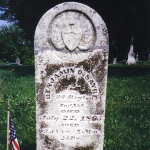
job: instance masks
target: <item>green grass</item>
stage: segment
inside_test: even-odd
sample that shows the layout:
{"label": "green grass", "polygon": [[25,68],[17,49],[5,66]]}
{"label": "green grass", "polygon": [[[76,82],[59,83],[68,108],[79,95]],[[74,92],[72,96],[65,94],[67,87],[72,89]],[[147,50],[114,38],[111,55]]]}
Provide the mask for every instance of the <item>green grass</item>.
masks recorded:
{"label": "green grass", "polygon": [[150,67],[124,66],[109,66],[108,80],[107,87],[106,113],[105,120],[105,131],[104,148],[105,150],[109,149],[114,150],[150,150]]}
{"label": "green grass", "polygon": [[10,107],[11,113],[17,136],[20,146],[21,150],[34,150],[35,148],[36,142],[36,133],[35,128],[36,124],[35,109],[35,90],[34,71],[34,67],[19,67],[12,69],[14,68],[8,67],[1,67],[0,70],[0,122],[0,149],[2,150],[6,149],[6,124],[7,104],[7,100],[10,99]]}
{"label": "green grass", "polygon": [[[115,65],[109,65],[107,89],[106,111],[105,122],[105,127],[104,150],[150,150],[150,65],[134,65],[130,66],[119,64]],[[36,124],[35,109],[35,96],[34,67],[25,66],[21,66],[13,69],[9,66],[0,66],[0,131],[0,150],[6,150],[6,133],[7,101],[9,97],[11,104],[11,113],[17,136],[20,146],[21,150],[35,150],[36,144],[36,133],[35,128]]]}

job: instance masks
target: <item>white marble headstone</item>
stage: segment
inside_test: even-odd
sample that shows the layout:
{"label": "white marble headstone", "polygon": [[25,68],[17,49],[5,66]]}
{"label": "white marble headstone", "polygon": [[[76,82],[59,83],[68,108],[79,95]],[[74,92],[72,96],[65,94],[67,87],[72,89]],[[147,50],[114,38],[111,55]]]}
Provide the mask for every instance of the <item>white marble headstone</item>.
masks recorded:
{"label": "white marble headstone", "polygon": [[136,55],[136,64],[138,61],[138,52]]}
{"label": "white marble headstone", "polygon": [[16,62],[19,66],[20,64],[20,59],[18,58],[16,58]]}
{"label": "white marble headstone", "polygon": [[117,58],[113,58],[113,64],[116,64],[117,62]]}
{"label": "white marble headstone", "polygon": [[73,2],[67,2],[58,5],[47,11],[40,20],[37,26],[34,39],[36,78],[36,114],[37,146],[37,150],[99,150],[103,149],[104,131],[105,108],[106,88],[107,79],[108,57],[109,46],[108,41],[108,32],[105,23],[97,12],[84,4]]}
{"label": "white marble headstone", "polygon": [[128,52],[128,57],[127,64],[129,65],[136,64],[135,55],[135,53],[133,51],[133,44],[131,44],[129,54]]}

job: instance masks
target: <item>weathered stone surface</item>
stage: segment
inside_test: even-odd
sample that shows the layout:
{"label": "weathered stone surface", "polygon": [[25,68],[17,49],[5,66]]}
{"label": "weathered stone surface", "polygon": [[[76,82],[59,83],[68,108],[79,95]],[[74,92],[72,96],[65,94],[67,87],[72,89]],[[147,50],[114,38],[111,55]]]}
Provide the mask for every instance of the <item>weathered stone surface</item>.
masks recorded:
{"label": "weathered stone surface", "polygon": [[46,12],[38,23],[35,33],[35,56],[36,78],[36,112],[37,122],[36,126],[37,130],[37,150],[48,150],[46,149],[55,150],[98,150],[103,149],[104,128],[105,108],[107,74],[108,58],[108,34],[106,26],[101,17],[92,9],[84,4],[73,2],[67,2],[58,5]]}

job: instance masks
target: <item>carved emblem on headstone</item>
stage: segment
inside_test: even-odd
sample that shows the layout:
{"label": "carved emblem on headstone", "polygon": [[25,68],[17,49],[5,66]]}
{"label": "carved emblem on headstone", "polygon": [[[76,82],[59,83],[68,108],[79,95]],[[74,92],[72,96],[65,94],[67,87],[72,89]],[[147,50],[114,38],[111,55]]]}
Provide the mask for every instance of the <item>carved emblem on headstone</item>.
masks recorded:
{"label": "carved emblem on headstone", "polygon": [[75,22],[69,23],[66,28],[62,30],[62,36],[64,43],[67,47],[68,49],[72,51],[73,50],[78,46],[81,40],[82,34],[82,30],[73,23]]}
{"label": "carved emblem on headstone", "polygon": [[72,11],[68,12],[65,12],[57,16],[53,21],[50,26],[50,39],[54,46],[55,47],[58,49],[62,49],[66,47],[68,50],[73,51],[78,47],[81,50],[87,50],[94,45],[95,37],[95,33],[92,25],[89,19],[86,18],[83,14]]}

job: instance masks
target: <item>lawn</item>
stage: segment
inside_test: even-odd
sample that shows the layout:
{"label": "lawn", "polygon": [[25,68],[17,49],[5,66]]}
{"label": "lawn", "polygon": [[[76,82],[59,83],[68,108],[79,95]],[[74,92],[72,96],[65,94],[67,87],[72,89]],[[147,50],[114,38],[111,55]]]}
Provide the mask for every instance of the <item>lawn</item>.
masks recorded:
{"label": "lawn", "polygon": [[112,67],[114,66],[109,66],[108,78],[107,87],[106,113],[105,120],[105,130],[104,149],[119,150],[150,150],[150,67],[142,66],[118,66]]}
{"label": "lawn", "polygon": [[10,99],[10,106],[11,114],[15,128],[20,147],[21,150],[35,150],[36,144],[36,132],[35,125],[36,127],[35,106],[35,82],[34,67],[30,67],[24,66],[16,68],[1,66],[0,69],[0,108],[1,106],[0,113],[0,150],[5,150],[6,148],[6,121],[7,103],[7,99]]}
{"label": "lawn", "polygon": [[[107,150],[137,150],[150,150],[150,65],[136,65],[130,66],[119,64],[115,65],[109,65],[107,89],[106,108],[105,124],[105,128],[104,149]],[[35,150],[36,144],[36,132],[35,128],[36,124],[35,109],[35,94],[34,67],[30,66],[22,66],[15,68],[11,68],[11,66],[0,66],[0,131],[0,150],[6,150],[6,133],[7,103],[7,99],[10,99],[11,107],[10,106],[11,113],[17,136],[20,146],[21,150]]]}

